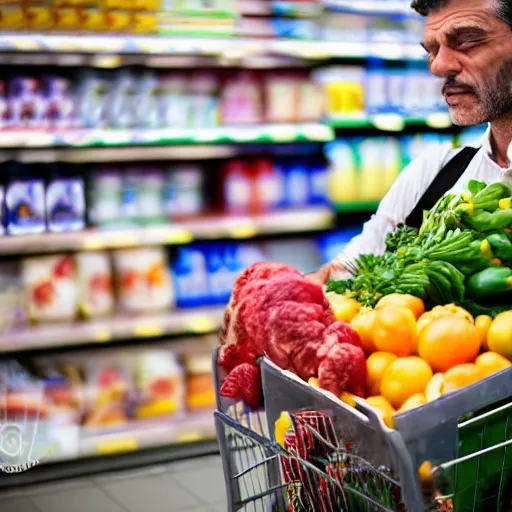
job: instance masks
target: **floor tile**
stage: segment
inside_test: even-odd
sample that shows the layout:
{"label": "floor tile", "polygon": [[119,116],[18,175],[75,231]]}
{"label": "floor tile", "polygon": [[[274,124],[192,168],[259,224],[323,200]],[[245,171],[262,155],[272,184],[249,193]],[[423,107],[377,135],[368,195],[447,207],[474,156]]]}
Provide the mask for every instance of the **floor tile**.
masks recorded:
{"label": "floor tile", "polygon": [[172,476],[186,489],[196,496],[203,502],[209,504],[213,503],[226,502],[225,482],[222,471],[217,468],[205,466],[198,469],[172,473]]}
{"label": "floor tile", "polygon": [[91,479],[85,478],[76,478],[78,479],[60,480],[46,483],[36,484],[24,487],[21,491],[30,496],[48,493],[52,493],[83,488],[90,488],[94,485]]}
{"label": "floor tile", "polygon": [[187,508],[196,508],[202,505],[201,501],[195,497],[185,489],[175,480],[169,476],[163,475],[151,476],[153,477],[140,478],[135,481],[128,480],[113,482],[103,483],[102,487],[108,495],[130,512],[161,512],[180,511]]}
{"label": "floor tile", "polygon": [[0,502],[4,500],[10,499],[23,496],[24,494],[21,488],[14,488],[16,489],[12,489],[0,490]]}
{"label": "floor tile", "polygon": [[[108,496],[100,489],[94,487],[82,488],[72,489],[61,492],[46,493],[38,495],[31,496],[32,501],[37,505],[41,512],[89,512],[93,511],[104,512],[126,512],[123,508]],[[140,508],[139,512],[148,510]]]}
{"label": "floor tile", "polygon": [[21,497],[10,499],[5,499],[0,496],[0,510],[3,512],[39,512],[36,506],[32,503],[28,497]]}
{"label": "floor tile", "polygon": [[129,470],[125,470],[98,474],[91,477],[93,482],[100,485],[111,482],[137,479],[149,477],[164,473],[168,471],[168,467],[164,465],[159,465],[157,466],[151,466]]}

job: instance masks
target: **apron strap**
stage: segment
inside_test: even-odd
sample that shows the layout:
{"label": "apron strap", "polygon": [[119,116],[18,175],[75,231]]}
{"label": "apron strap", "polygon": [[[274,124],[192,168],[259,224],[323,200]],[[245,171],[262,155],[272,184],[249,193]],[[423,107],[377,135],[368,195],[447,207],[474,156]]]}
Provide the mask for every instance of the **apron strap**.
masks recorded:
{"label": "apron strap", "polygon": [[423,220],[423,211],[432,209],[440,198],[450,190],[457,182],[463,174],[480,148],[469,147],[465,147],[440,170],[429,187],[405,221],[405,225],[419,229]]}

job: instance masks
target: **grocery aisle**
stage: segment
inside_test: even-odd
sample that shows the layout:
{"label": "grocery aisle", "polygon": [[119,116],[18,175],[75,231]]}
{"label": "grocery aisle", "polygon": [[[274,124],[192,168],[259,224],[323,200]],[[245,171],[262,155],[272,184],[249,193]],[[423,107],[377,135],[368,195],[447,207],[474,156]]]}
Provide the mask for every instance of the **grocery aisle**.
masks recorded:
{"label": "grocery aisle", "polygon": [[208,456],[134,470],[102,474],[64,481],[26,487],[0,493],[0,512],[174,512],[226,512],[227,508],[224,483],[220,456]]}

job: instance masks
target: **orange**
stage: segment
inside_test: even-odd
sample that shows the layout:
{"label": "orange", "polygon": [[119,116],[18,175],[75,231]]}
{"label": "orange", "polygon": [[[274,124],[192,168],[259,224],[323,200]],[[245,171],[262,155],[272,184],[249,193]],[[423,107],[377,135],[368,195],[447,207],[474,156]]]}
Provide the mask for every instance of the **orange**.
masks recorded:
{"label": "orange", "polygon": [[411,357],[399,358],[389,365],[382,378],[381,385],[381,394],[396,408],[400,408],[409,398],[418,393],[424,393],[426,387],[433,375],[432,370],[428,363],[419,357],[415,356],[409,356]]}
{"label": "orange", "polygon": [[290,416],[286,411],[282,411],[279,417],[275,422],[274,427],[274,434],[276,442],[283,446],[284,444],[285,437],[288,431],[292,428],[292,424]]}
{"label": "orange", "polygon": [[431,462],[427,460],[422,463],[418,469],[418,477],[422,485],[428,485],[432,483],[433,479],[432,470],[433,472],[433,467]]}
{"label": "orange", "polygon": [[474,363],[466,363],[455,366],[446,372],[444,376],[443,394],[451,393],[463,387],[473,384],[482,378],[483,375],[479,368]]}
{"label": "orange", "polygon": [[477,356],[480,350],[480,337],[475,326],[462,316],[453,314],[442,316],[432,321],[424,327],[419,336],[418,349],[419,355],[428,362],[435,372],[443,372],[456,365],[473,361]]}
{"label": "orange", "polygon": [[506,358],[494,352],[486,352],[477,357],[475,364],[480,370],[484,378],[493,374],[501,371],[512,366],[512,363]]}
{"label": "orange", "polygon": [[491,317],[486,315],[481,315],[475,318],[475,326],[479,333],[482,347],[484,350],[488,350],[488,345],[487,341],[488,333],[493,321]]}
{"label": "orange", "polygon": [[308,384],[313,387],[319,388],[319,379],[315,377],[310,377],[308,381]]}
{"label": "orange", "polygon": [[495,318],[490,327],[488,333],[488,344],[489,350],[496,352],[510,360],[512,360],[512,310],[500,314]]}
{"label": "orange", "polygon": [[425,391],[425,396],[426,402],[430,402],[435,400],[441,397],[444,383],[444,375],[441,373],[436,373],[432,378],[427,385]]}
{"label": "orange", "polygon": [[426,403],[426,399],[424,394],[422,393],[417,393],[408,398],[404,403],[397,412],[404,412],[415,408],[425,404]]}
{"label": "orange", "polygon": [[385,352],[374,352],[367,360],[367,379],[366,386],[368,395],[378,395],[380,392],[380,387],[383,374],[389,365],[397,359],[397,355]]}
{"label": "orange", "polygon": [[381,416],[385,424],[390,428],[394,428],[394,424],[393,417],[396,411],[389,402],[383,396],[377,395],[379,396],[371,396],[366,399],[366,402],[371,406],[376,409]]}
{"label": "orange", "polygon": [[417,332],[419,336],[424,327],[434,320],[443,316],[450,315],[454,314],[467,319],[470,323],[474,323],[473,317],[469,312],[462,308],[453,304],[447,305],[434,307],[431,311],[422,314],[418,320],[417,327]]}
{"label": "orange", "polygon": [[447,313],[457,315],[466,319],[470,322],[474,324],[474,319],[470,312],[463,308],[454,304],[443,305],[435,306],[432,310],[433,313],[439,315]]}
{"label": "orange", "polygon": [[393,306],[385,306],[376,311],[376,315],[372,330],[372,339],[375,346],[378,351],[390,352],[400,357],[406,357],[416,350],[417,335],[416,332],[416,321],[414,315],[409,309]]}
{"label": "orange", "polygon": [[375,309],[380,309],[387,306],[393,306],[402,307],[411,310],[417,320],[425,311],[425,307],[423,301],[419,298],[412,295],[394,293],[394,294],[387,295],[381,298],[377,304]]}
{"label": "orange", "polygon": [[350,323],[359,312],[362,305],[355,300],[333,292],[327,293],[327,297],[336,320]]}
{"label": "orange", "polygon": [[363,308],[350,324],[353,329],[359,334],[364,350],[368,353],[375,352],[376,349],[372,340],[372,330],[376,316],[376,312],[373,310],[366,311]]}

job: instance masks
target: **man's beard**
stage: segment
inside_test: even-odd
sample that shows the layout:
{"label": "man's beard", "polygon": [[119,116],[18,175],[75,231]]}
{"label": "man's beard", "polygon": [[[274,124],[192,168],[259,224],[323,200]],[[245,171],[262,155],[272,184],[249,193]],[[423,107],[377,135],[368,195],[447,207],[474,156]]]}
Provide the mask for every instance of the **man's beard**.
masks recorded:
{"label": "man's beard", "polygon": [[454,124],[462,126],[478,125],[487,122],[491,122],[500,119],[512,116],[512,59],[504,62],[500,68],[490,77],[485,81],[485,85],[481,87],[477,87],[461,82],[457,78],[451,77],[447,78],[444,85],[443,90],[447,87],[457,87],[473,94],[475,98],[475,104],[471,109],[457,108],[450,109]]}

